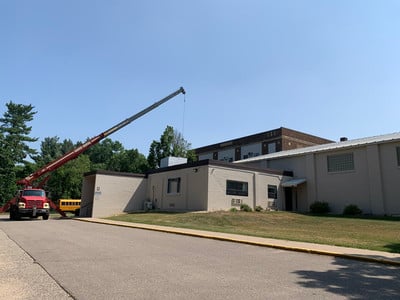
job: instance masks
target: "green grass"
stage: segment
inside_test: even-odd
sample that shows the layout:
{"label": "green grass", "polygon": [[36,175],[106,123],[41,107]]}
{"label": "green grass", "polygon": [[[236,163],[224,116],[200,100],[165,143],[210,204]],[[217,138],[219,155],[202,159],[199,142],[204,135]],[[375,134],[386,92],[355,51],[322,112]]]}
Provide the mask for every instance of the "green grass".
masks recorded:
{"label": "green grass", "polygon": [[400,218],[386,217],[350,217],[326,215],[322,216],[309,215],[285,212],[239,212],[188,213],[177,213],[155,212],[125,214],[111,217],[108,219],[131,222],[204,230],[262,237],[317,243],[383,251],[395,253],[400,253]]}

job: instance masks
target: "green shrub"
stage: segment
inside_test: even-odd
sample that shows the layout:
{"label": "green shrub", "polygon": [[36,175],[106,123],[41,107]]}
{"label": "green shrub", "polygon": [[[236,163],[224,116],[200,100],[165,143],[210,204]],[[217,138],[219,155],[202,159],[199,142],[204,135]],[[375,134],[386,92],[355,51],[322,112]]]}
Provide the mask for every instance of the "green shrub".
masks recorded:
{"label": "green shrub", "polygon": [[362,214],[362,211],[357,205],[351,204],[349,205],[348,205],[344,208],[343,213],[345,215],[357,215]]}
{"label": "green shrub", "polygon": [[250,212],[252,211],[252,209],[249,205],[245,204],[241,204],[240,207],[240,209],[241,211]]}
{"label": "green shrub", "polygon": [[230,212],[237,212],[238,211],[236,207],[232,207],[230,210]]}
{"label": "green shrub", "polygon": [[330,208],[328,203],[327,202],[323,202],[317,201],[310,205],[310,212],[316,214],[324,214],[330,212]]}
{"label": "green shrub", "polygon": [[260,206],[256,206],[255,209],[255,211],[259,212],[263,211],[263,208]]}

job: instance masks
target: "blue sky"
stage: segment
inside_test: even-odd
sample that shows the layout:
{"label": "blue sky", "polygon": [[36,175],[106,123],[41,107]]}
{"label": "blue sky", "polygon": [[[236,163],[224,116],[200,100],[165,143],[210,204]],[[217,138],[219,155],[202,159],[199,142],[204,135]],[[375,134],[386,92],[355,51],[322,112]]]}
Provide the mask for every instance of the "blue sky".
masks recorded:
{"label": "blue sky", "polygon": [[187,92],[186,97],[178,96],[109,137],[121,142],[126,149],[136,148],[147,156],[151,140],[158,140],[166,126],[170,125],[182,133],[194,148],[277,128],[282,126],[334,140],[344,136],[351,139],[400,131],[398,117],[400,110],[400,1],[320,1],[217,0],[191,1],[177,0],[49,1],[0,0],[0,113],[4,114],[6,101],[34,105],[37,113],[32,124],[32,135],[41,141],[46,137],[57,137],[77,142],[95,136],[183,86]]}

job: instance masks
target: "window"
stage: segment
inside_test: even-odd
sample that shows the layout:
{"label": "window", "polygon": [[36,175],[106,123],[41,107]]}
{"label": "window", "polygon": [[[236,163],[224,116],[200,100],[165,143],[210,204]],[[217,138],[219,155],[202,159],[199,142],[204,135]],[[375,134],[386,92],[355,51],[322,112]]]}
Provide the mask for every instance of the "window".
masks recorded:
{"label": "window", "polygon": [[23,191],[23,196],[39,196],[43,197],[45,196],[45,192],[42,190],[31,190],[27,189]]}
{"label": "window", "polygon": [[181,179],[180,177],[178,178],[172,178],[168,179],[167,193],[170,194],[175,194],[180,193],[180,183]]}
{"label": "window", "polygon": [[354,162],[353,153],[345,153],[347,154],[332,155],[327,157],[328,171],[329,172],[338,172],[354,170]]}
{"label": "window", "polygon": [[277,186],[275,185],[268,185],[267,194],[268,194],[268,198],[271,199],[277,199]]}
{"label": "window", "polygon": [[237,181],[227,180],[226,189],[226,193],[227,195],[231,195],[248,196],[248,184],[247,182],[243,182]]}
{"label": "window", "polygon": [[228,157],[226,156],[222,158],[221,157],[220,161],[231,162],[233,162],[233,157]]}
{"label": "window", "polygon": [[269,143],[268,146],[268,153],[275,153],[276,151],[276,144],[274,141],[273,143]]}
{"label": "window", "polygon": [[396,147],[397,155],[397,165],[400,166],[400,147]]}

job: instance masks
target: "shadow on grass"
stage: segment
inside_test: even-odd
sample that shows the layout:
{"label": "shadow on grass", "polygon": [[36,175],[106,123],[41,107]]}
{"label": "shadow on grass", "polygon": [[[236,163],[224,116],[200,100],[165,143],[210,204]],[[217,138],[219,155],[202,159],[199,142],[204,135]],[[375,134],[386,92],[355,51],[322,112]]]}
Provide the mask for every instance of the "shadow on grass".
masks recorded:
{"label": "shadow on grass", "polygon": [[297,283],[303,287],[311,289],[321,289],[334,294],[342,296],[348,299],[399,299],[400,294],[399,290],[400,278],[400,267],[356,261],[339,258],[335,258],[332,269],[327,271],[320,271],[310,270],[300,270],[293,272],[301,277]]}
{"label": "shadow on grass", "polygon": [[386,251],[393,253],[400,253],[400,243],[390,243],[392,244],[386,244],[384,247],[389,250]]}
{"label": "shadow on grass", "polygon": [[388,216],[367,215],[353,215],[333,214],[319,214],[305,213],[293,212],[293,213],[305,216],[316,217],[336,218],[349,219],[359,219],[372,220],[393,221],[400,221],[400,217]]}

